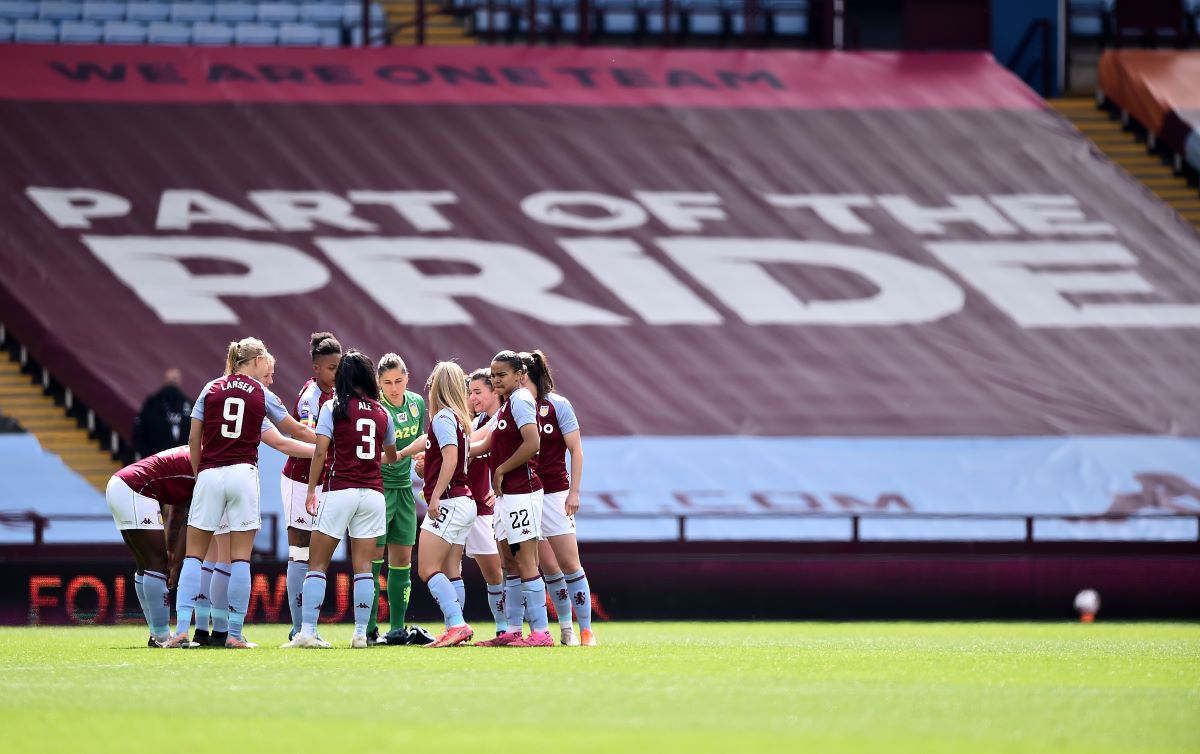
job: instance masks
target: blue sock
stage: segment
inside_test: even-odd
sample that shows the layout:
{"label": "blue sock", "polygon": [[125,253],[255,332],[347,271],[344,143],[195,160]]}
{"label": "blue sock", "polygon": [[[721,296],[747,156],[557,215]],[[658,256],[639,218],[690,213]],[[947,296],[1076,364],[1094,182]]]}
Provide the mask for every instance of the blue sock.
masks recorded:
{"label": "blue sock", "polygon": [[251,589],[251,580],[250,565],[247,560],[235,560],[231,563],[230,576],[228,586],[228,609],[229,635],[239,639],[243,638],[243,626],[249,604]]}
{"label": "blue sock", "polygon": [[371,610],[374,597],[374,576],[372,572],[354,574],[353,588],[355,633],[365,635],[367,625],[370,620]]}
{"label": "blue sock", "polygon": [[[187,633],[190,629],[194,608],[195,600],[199,592],[202,563],[199,558],[191,557],[185,557],[182,566],[177,587],[176,608],[177,621],[176,626],[176,633]],[[147,607],[151,607],[148,600]]]}
{"label": "blue sock", "polygon": [[170,612],[168,582],[166,574],[148,570],[144,574],[143,589],[146,597],[147,607],[150,617],[150,625],[152,633],[156,636],[162,636],[169,633]]}
{"label": "blue sock", "polygon": [[525,614],[525,610],[521,590],[521,580],[519,576],[506,576],[505,587],[505,610],[507,626],[509,631],[522,631]]}
{"label": "blue sock", "polygon": [[135,572],[134,579],[134,587],[137,598],[144,617],[146,621],[148,629],[152,632],[150,614],[148,610],[143,587],[143,574]]}
{"label": "blue sock", "polygon": [[301,633],[307,636],[314,636],[326,590],[326,576],[324,572],[309,570],[306,576],[303,587],[302,618]]}
{"label": "blue sock", "polygon": [[591,626],[591,599],[590,586],[583,569],[582,568],[572,573],[564,574],[570,594],[570,601],[573,607],[580,626],[581,630],[589,630]]}
{"label": "blue sock", "polygon": [[302,619],[301,604],[305,577],[308,571],[308,562],[290,560],[287,562],[286,581],[287,596],[293,627],[297,632],[300,628]]}
{"label": "blue sock", "polygon": [[529,620],[532,631],[537,632],[548,631],[548,615],[546,605],[546,586],[540,575],[528,580],[522,580],[521,589],[524,605],[525,613]]}
{"label": "blue sock", "polygon": [[444,573],[437,572],[426,582],[429,590],[443,612],[446,628],[462,625],[464,621],[454,588],[449,579]]}
{"label": "blue sock", "polygon": [[213,571],[215,564],[209,560],[202,563],[200,592],[195,603],[195,621],[197,630],[208,630],[211,606],[211,583]]}
{"label": "blue sock", "polygon": [[452,587],[454,588],[456,596],[456,601],[458,602],[460,614],[465,612],[465,584],[461,576],[450,579]]}
{"label": "blue sock", "polygon": [[228,632],[229,628],[228,617],[228,589],[230,572],[228,564],[219,564],[214,564],[214,571],[211,578],[210,593],[212,632]]}
{"label": "blue sock", "polygon": [[571,628],[572,624],[571,597],[562,573],[555,574],[544,574],[544,580],[545,588],[554,604],[560,627]]}
{"label": "blue sock", "polygon": [[505,592],[503,583],[499,584],[487,584],[488,601],[495,623],[497,633],[502,633],[508,631],[508,625],[504,609]]}

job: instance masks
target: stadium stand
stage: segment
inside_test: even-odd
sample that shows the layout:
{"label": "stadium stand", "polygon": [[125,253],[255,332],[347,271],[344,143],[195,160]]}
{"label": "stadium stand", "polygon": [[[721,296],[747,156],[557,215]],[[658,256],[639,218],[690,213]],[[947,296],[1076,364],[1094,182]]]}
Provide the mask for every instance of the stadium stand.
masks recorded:
{"label": "stadium stand", "polygon": [[[258,3],[133,0],[129,2],[50,0],[1,0],[0,5],[0,42],[91,44],[97,43],[122,44],[189,45],[308,46],[335,47],[362,37],[362,4],[345,0],[328,0],[298,3],[270,2]],[[371,4],[369,17],[377,32],[381,33],[386,17],[381,5]]]}

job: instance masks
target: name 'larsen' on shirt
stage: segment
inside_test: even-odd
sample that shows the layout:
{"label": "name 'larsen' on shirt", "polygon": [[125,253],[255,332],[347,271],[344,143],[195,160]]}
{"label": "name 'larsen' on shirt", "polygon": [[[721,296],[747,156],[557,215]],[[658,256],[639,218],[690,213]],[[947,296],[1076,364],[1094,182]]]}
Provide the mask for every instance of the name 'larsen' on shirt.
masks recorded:
{"label": "name 'larsen' on shirt", "polygon": [[239,380],[233,380],[226,384],[229,387],[243,390],[248,393],[254,393],[255,387],[249,383]]}

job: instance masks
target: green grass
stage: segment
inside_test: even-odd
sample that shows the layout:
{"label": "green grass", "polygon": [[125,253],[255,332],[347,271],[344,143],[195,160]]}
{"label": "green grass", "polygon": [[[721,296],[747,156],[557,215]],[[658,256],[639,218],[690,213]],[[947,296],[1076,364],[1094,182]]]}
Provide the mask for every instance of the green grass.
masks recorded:
{"label": "green grass", "polygon": [[[1071,624],[741,623],[733,624],[600,624],[601,647],[540,650],[464,648],[437,651],[410,647],[289,651],[147,650],[144,632],[134,627],[3,629],[0,633],[0,737],[5,751],[126,751],[361,752],[553,751],[557,752],[802,752],[1200,752],[1200,626],[1181,624]],[[246,633],[264,644],[286,639],[284,626],[254,626]],[[349,628],[326,625],[321,633],[341,646],[349,639]]]}

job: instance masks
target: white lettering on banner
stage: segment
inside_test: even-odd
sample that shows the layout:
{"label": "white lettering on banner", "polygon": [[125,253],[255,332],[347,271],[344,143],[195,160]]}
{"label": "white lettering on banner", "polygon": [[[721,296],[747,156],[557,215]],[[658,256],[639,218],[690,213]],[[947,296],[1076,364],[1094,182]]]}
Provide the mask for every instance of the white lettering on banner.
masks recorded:
{"label": "white lettering on banner", "polygon": [[[471,324],[475,318],[455,299],[472,298],[555,325],[623,325],[629,321],[621,315],[550,292],[564,280],[562,269],[540,256],[516,245],[467,239],[395,238],[316,238],[315,243],[350,278],[401,324],[425,326]],[[464,262],[479,270],[468,274],[424,274],[414,262],[422,260]]]}
{"label": "white lettering on banner", "polygon": [[998,195],[989,197],[992,203],[999,207],[1026,231],[1032,234],[1047,235],[1059,234],[1068,235],[1115,235],[1115,228],[1107,222],[1088,222],[1076,198],[1066,195],[1020,194],[1016,195]]}
{"label": "white lettering on banner", "polygon": [[320,191],[253,191],[248,194],[251,201],[258,205],[261,211],[274,222],[278,229],[286,231],[301,231],[312,230],[317,223],[349,231],[374,232],[378,229],[376,225],[354,215],[354,209],[350,202],[333,193]]}
{"label": "white lettering on banner", "polygon": [[[680,237],[659,239],[655,242],[675,261],[749,324],[891,325],[934,321],[962,309],[964,292],[942,273],[901,258],[864,248],[821,242],[806,242],[777,239]],[[839,269],[856,274],[875,285],[880,291],[869,298],[805,302],[763,270],[763,263],[806,264]]]}
{"label": "white lettering on banner", "polygon": [[727,216],[724,210],[720,208],[721,200],[719,196],[710,192],[684,192],[634,191],[633,195],[662,223],[673,230],[684,232],[698,232],[704,230],[700,220],[726,220]]}
{"label": "white lettering on banner", "polygon": [[1138,259],[1122,245],[1109,242],[936,242],[925,247],[942,262],[982,292],[996,306],[1024,328],[1061,327],[1200,327],[1200,304],[1137,303],[1076,304],[1064,297],[1064,293],[1099,293],[1148,294],[1156,292],[1153,286],[1136,272],[1043,272],[1031,268],[1036,266],[1087,267],[1106,265],[1135,267]]}
{"label": "white lettering on banner", "polygon": [[437,232],[453,230],[453,224],[440,212],[436,209],[436,205],[453,204],[458,202],[458,198],[452,191],[423,192],[416,191],[352,191],[347,195],[350,201],[357,204],[374,204],[390,206],[418,232]]}
{"label": "white lettering on banner", "polygon": [[202,191],[181,189],[164,190],[160,201],[156,224],[157,230],[189,230],[194,224],[224,224],[248,231],[269,231],[274,229],[271,223],[261,217]]}
{"label": "white lettering on banner", "polygon": [[[227,296],[264,297],[307,293],[327,285],[330,275],[326,267],[306,254],[281,244],[233,238],[205,238],[161,236],[86,236],[82,238],[85,245],[164,322],[174,324],[238,324],[237,314],[220,299]],[[183,259],[208,259],[232,262],[248,267],[247,272],[232,274],[194,274],[182,263]]]}
{"label": "white lettering on banner", "polygon": [[725,320],[720,314],[674,276],[659,262],[646,254],[634,240],[622,238],[577,238],[558,240],[559,245],[577,262],[647,323],[658,325],[689,324],[703,325],[720,324]]}
{"label": "white lettering on banner", "polygon": [[127,199],[119,195],[97,190],[80,188],[66,189],[39,187],[27,187],[25,193],[59,228],[91,228],[90,219],[123,217],[129,214],[132,205]]}
{"label": "white lettering on banner", "polygon": [[946,223],[966,223],[974,225],[991,235],[1013,235],[1019,230],[980,196],[949,196],[950,207],[926,207],[917,204],[907,196],[898,195],[878,196],[877,203],[899,223],[914,233],[928,235],[946,235]]}
{"label": "white lettering on banner", "polygon": [[[644,225],[648,219],[646,211],[638,204],[627,199],[594,192],[574,192],[546,191],[531,195],[522,200],[520,206],[525,215],[539,223],[552,226],[594,232],[602,232],[631,229]],[[594,217],[567,212],[566,206],[592,207],[603,212],[604,216]]]}
{"label": "white lettering on banner", "polygon": [[864,208],[873,206],[873,199],[864,195],[831,195],[827,194],[799,195],[768,194],[763,197],[773,206],[780,208],[809,208],[822,220],[841,233],[850,234],[871,234],[874,230],[854,212],[852,208]]}

